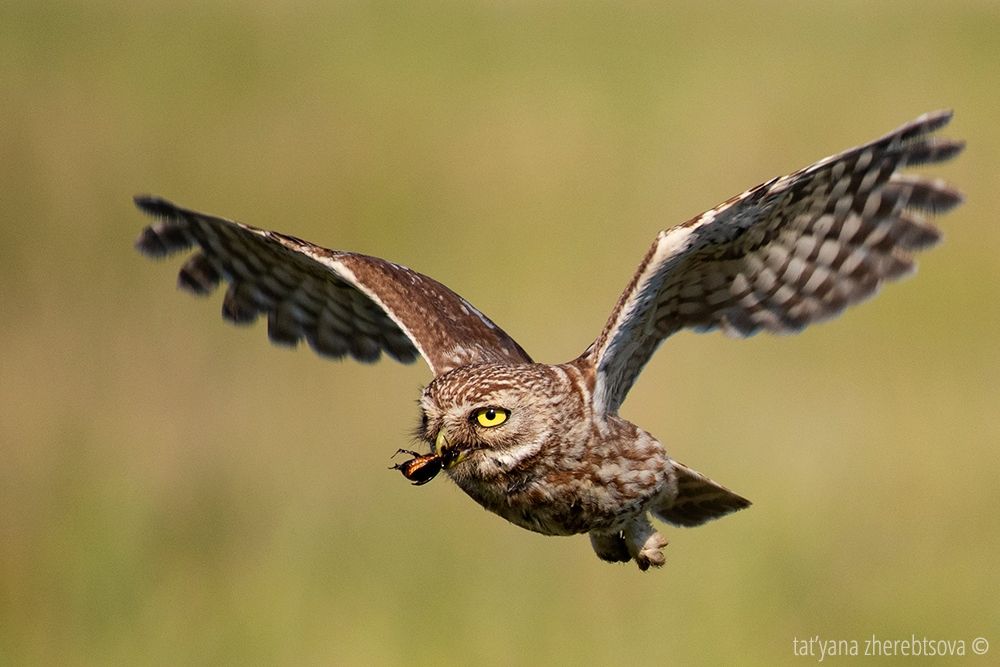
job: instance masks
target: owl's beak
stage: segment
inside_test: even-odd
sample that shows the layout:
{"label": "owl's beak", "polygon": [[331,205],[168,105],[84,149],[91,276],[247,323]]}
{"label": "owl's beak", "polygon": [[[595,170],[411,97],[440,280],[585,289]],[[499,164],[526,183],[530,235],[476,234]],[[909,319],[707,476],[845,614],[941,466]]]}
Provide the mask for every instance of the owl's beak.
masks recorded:
{"label": "owl's beak", "polygon": [[447,438],[443,427],[438,433],[435,440],[434,452],[441,458],[443,467],[449,469],[464,459],[466,455],[466,451],[454,448]]}

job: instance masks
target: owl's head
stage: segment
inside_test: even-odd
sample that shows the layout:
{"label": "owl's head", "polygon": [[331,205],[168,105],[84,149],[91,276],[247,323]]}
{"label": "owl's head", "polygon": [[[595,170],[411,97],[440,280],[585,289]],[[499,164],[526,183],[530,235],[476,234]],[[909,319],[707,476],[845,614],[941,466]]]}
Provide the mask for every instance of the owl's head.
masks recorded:
{"label": "owl's head", "polygon": [[433,452],[440,456],[445,467],[458,482],[469,478],[488,479],[503,475],[537,453],[546,441],[564,427],[567,418],[579,410],[581,399],[578,392],[572,391],[572,382],[561,368],[539,364],[501,365],[484,364],[461,367],[437,377],[424,389],[420,402],[422,414],[418,434],[430,444]]}

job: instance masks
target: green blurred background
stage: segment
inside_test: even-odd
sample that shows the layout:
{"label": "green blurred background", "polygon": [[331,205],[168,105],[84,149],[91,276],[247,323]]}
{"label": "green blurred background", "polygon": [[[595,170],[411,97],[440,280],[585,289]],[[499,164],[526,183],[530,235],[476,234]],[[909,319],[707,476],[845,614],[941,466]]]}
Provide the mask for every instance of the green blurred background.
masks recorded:
{"label": "green blurred background", "polygon": [[[989,638],[1000,655],[1000,462],[999,229],[996,212],[1000,180],[1000,6],[993,2],[538,3],[518,2],[389,3],[259,2],[8,2],[0,3],[0,174],[0,278],[0,664],[294,664],[809,663],[818,659],[793,656],[793,638]],[[219,320],[219,297],[199,301],[173,289],[179,260],[153,264],[131,249],[143,220],[130,202],[134,193],[153,192],[192,207],[407,264],[453,287],[497,320],[540,361],[567,361],[589,344],[655,234],[754,184],[875,137],[927,110],[955,107],[950,135],[969,141],[960,160],[928,169],[961,187],[968,203],[942,220],[946,242],[922,258],[920,274],[837,321],[785,338],[681,334],[664,346],[632,393],[622,413],[660,437],[674,455],[755,501],[753,509],[695,531],[671,530],[667,567],[651,574],[598,562],[585,537],[546,539],[487,514],[443,478],[417,490],[386,467],[395,448],[409,445],[424,365],[335,363],[269,346],[262,326],[237,330]],[[988,664],[989,656],[944,662]]]}

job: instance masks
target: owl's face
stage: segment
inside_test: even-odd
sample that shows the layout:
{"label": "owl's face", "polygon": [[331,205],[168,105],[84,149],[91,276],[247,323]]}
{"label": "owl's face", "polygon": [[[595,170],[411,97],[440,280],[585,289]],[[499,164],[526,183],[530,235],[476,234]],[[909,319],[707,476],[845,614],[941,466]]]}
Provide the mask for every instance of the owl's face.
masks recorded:
{"label": "owl's face", "polygon": [[561,423],[560,414],[575,394],[567,390],[565,377],[553,371],[553,367],[534,364],[514,365],[483,364],[459,368],[436,378],[424,390],[420,401],[422,416],[418,433],[442,459],[444,466],[456,481],[487,480],[504,475],[537,453]]}

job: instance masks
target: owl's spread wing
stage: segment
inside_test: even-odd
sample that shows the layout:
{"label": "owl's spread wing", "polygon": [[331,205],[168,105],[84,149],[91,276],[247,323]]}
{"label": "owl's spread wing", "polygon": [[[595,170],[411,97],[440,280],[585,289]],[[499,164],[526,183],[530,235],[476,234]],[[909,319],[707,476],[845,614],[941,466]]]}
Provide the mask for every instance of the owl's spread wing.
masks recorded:
{"label": "owl's spread wing", "polygon": [[522,348],[506,333],[459,295],[431,278],[379,258],[322,248],[297,238],[188,210],[156,197],[142,196],[135,198],[138,208],[159,220],[144,229],[135,246],[152,258],[199,247],[179,272],[179,286],[197,294],[210,294],[224,279],[228,284],[222,308],[224,318],[238,324],[252,323],[261,313],[267,316],[269,337],[275,344],[294,345],[304,338],[318,354],[338,358],[348,355],[365,362],[376,361],[383,350],[401,362],[411,363],[419,352],[436,376],[462,365],[477,363],[524,363],[532,361]]}
{"label": "owl's spread wing", "polygon": [[602,333],[580,358],[596,368],[595,407],[611,414],[618,409],[636,378],[661,341],[682,328],[706,330],[720,328],[730,335],[749,336],[761,329],[776,333],[796,332],[874,294],[883,282],[899,278],[914,270],[912,254],[936,244],[941,234],[923,215],[944,212],[962,202],[961,194],[940,180],[899,173],[904,167],[947,160],[962,150],[964,143],[929,135],[951,120],[950,110],[927,114],[872,142],[822,160],[792,174],[765,182],[678,226],[660,232],[613,311]]}

